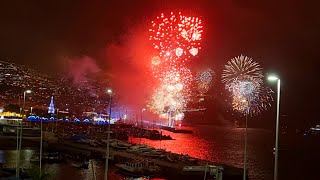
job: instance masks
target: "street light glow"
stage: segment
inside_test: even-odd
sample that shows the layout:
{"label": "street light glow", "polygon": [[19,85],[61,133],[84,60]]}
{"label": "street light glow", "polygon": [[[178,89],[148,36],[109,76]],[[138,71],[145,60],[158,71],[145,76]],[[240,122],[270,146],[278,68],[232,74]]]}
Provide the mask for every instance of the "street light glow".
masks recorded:
{"label": "street light glow", "polygon": [[24,91],[27,93],[31,93],[33,91],[29,90]]}
{"label": "street light glow", "polygon": [[279,79],[278,77],[274,76],[268,76],[268,80],[271,81],[275,81]]}
{"label": "street light glow", "polygon": [[110,90],[109,88],[107,91],[108,94],[111,94],[112,92],[111,88]]}
{"label": "street light glow", "polygon": [[277,180],[278,178],[278,159],[279,141],[279,125],[280,107],[280,80],[277,76],[271,75],[266,78],[270,81],[277,81],[277,106],[276,123],[276,128],[275,132],[276,136],[275,141],[275,146],[274,151],[275,149],[274,155],[275,153],[274,172],[274,180]]}

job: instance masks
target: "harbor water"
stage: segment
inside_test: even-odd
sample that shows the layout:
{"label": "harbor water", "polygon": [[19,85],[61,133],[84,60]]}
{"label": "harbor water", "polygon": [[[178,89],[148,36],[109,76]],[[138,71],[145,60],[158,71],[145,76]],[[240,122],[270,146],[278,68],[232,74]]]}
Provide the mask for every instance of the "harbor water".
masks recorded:
{"label": "harbor water", "polygon": [[[244,147],[244,128],[225,128],[213,126],[196,126],[194,127],[189,127],[193,132],[193,134],[185,134],[173,133],[163,130],[162,133],[171,136],[174,140],[161,140],[163,141],[134,138],[129,138],[129,142],[146,144],[158,148],[180,154],[187,154],[193,157],[204,159],[220,164],[225,164],[237,167],[243,167]],[[273,179],[273,165],[274,161],[273,148],[273,132],[260,129],[254,129],[248,128],[248,158],[247,163],[249,178],[254,180]],[[49,164],[45,165],[46,172],[50,174],[49,179],[76,179],[91,180],[93,175],[92,168],[84,169],[79,169],[72,167],[70,163],[64,164]],[[280,177],[295,179],[300,177],[290,174],[291,170],[290,167],[285,162],[292,157],[280,157],[280,167],[279,169]],[[16,150],[0,150],[0,162],[14,165],[16,158]],[[132,179],[119,174],[117,172],[114,166],[112,166],[109,171],[109,179],[113,180]],[[95,168],[97,179],[102,180],[104,175],[104,162],[98,161],[95,166]],[[38,153],[38,150],[34,148],[25,148],[22,153],[22,159],[30,159],[34,153]],[[23,161],[24,165],[28,166],[29,161]],[[140,179],[150,179],[146,177]],[[162,178],[152,178],[155,179],[164,179]]]}

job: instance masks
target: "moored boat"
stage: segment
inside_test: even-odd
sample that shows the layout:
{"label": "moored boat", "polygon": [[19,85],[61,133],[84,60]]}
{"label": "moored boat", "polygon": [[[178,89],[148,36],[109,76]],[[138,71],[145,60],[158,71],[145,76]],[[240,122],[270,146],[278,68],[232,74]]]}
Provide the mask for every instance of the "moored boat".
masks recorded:
{"label": "moored boat", "polygon": [[182,173],[183,175],[192,176],[199,176],[211,177],[215,180],[222,180],[223,178],[223,170],[224,170],[222,166],[205,165],[203,166],[186,166],[182,169]]}
{"label": "moored boat", "polygon": [[[42,161],[48,163],[58,163],[65,162],[65,160],[61,154],[57,153],[43,153],[42,157]],[[29,159],[30,162],[38,162],[40,159],[39,154],[36,155]]]}
{"label": "moored boat", "polygon": [[145,176],[150,176],[158,174],[160,171],[160,167],[156,165],[155,164],[153,161],[147,160],[142,161],[138,160],[130,162],[128,162],[121,164],[116,164],[115,166],[123,173],[134,177]]}
{"label": "moored boat", "polygon": [[75,162],[70,165],[76,168],[79,168],[88,169],[89,163],[88,161],[83,161],[85,162]]}

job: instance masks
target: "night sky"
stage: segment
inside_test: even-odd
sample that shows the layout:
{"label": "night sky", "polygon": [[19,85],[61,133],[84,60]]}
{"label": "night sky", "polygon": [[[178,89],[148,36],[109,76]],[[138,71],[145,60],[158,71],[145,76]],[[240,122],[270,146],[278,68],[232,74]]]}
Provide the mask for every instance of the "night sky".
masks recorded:
{"label": "night sky", "polygon": [[[318,68],[320,33],[320,17],[317,4],[309,4],[305,1],[270,1],[242,0],[216,1],[212,0],[204,1],[199,0],[195,1],[188,0],[170,1],[143,0],[91,1],[0,1],[0,58],[4,60],[9,59],[14,62],[31,66],[44,72],[59,72],[63,70],[66,63],[66,57],[90,56],[103,71],[112,71],[112,56],[105,56],[111,45],[123,45],[133,35],[127,36],[128,32],[134,32],[159,13],[174,10],[195,14],[202,17],[204,26],[203,51],[198,59],[199,63],[221,70],[225,62],[238,55],[243,54],[251,57],[260,63],[264,68],[265,72],[272,72],[279,75],[282,81],[282,114],[289,115],[288,121],[295,126],[309,125],[313,122],[320,121],[318,111],[320,107],[319,102]],[[276,84],[270,84],[275,91]]]}

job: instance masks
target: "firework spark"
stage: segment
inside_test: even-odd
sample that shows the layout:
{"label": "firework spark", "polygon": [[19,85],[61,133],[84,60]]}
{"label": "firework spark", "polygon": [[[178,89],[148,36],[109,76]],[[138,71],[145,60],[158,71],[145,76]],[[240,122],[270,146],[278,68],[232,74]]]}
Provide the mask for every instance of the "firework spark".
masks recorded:
{"label": "firework spark", "polygon": [[187,97],[184,93],[182,88],[177,84],[176,86],[172,85],[170,85],[162,84],[160,87],[156,88],[151,100],[150,105],[150,109],[154,112],[160,114],[167,112],[179,112],[184,109],[185,109],[188,99],[185,97]]}
{"label": "firework spark", "polygon": [[262,89],[261,87],[259,93],[255,91],[254,92],[250,98],[252,98],[250,100],[245,96],[244,95],[234,94],[232,97],[232,105],[233,109],[241,113],[245,114],[247,113],[251,115],[251,116],[257,114],[258,114],[265,110],[269,107],[271,106],[270,102],[273,101],[272,95],[273,91],[270,89],[266,87],[263,87]]}
{"label": "firework spark", "polygon": [[259,94],[257,94],[255,99],[251,102],[250,110],[249,113],[254,114],[258,114],[265,110],[271,106],[271,103],[269,102],[273,101],[272,95],[273,91],[269,88],[265,86],[261,86],[263,87],[260,87],[260,91]]}
{"label": "firework spark", "polygon": [[264,86],[263,82],[263,78],[262,69],[258,63],[251,58],[242,55],[232,59],[232,60],[228,62],[223,71],[222,78],[222,82],[225,83],[225,88],[231,92],[232,98],[232,105],[233,109],[241,113],[245,114],[247,113],[251,115],[257,114],[266,109],[270,106],[270,102],[272,99],[271,93],[272,93],[271,89]]}
{"label": "firework spark", "polygon": [[251,102],[257,98],[255,97],[259,94],[260,88],[260,84],[254,79],[247,79],[249,80],[242,81],[238,81],[238,80],[233,82],[228,85],[227,86],[227,87],[232,94],[233,98],[232,104],[233,108],[234,109],[240,112],[244,112],[245,113],[251,106],[252,105]]}
{"label": "firework spark", "polygon": [[197,17],[188,17],[181,14],[181,12],[176,14],[172,12],[167,16],[162,13],[160,17],[159,15],[156,20],[152,21],[152,26],[149,30],[150,34],[150,39],[153,43],[154,50],[158,50],[160,57],[170,61],[175,60],[182,60],[182,61],[190,59],[192,56],[196,56],[201,48],[201,36],[202,30],[201,19]]}
{"label": "firework spark", "polygon": [[244,80],[248,78],[255,79],[259,81],[259,83],[262,83],[263,74],[262,73],[262,69],[258,63],[254,61],[253,60],[253,59],[246,56],[241,55],[239,56],[234,58],[225,65],[225,69],[223,71],[222,78],[222,82],[228,84],[229,84],[236,80]]}
{"label": "firework spark", "polygon": [[188,17],[181,14],[181,12],[177,13],[171,12],[169,16],[162,14],[153,21],[151,22],[152,26],[149,30],[150,34],[150,41],[151,41],[155,51],[155,55],[151,61],[151,69],[157,85],[150,101],[149,106],[152,111],[162,116],[166,114],[174,119],[182,120],[184,116],[182,111],[186,108],[187,104],[190,100],[190,94],[191,92],[190,87],[193,79],[192,74],[185,62],[193,57],[197,56],[201,47],[201,39],[202,27],[200,18],[196,17]]}
{"label": "firework spark", "polygon": [[214,71],[209,68],[207,69],[206,69],[202,71],[197,74],[196,79],[195,79],[197,84],[198,90],[201,94],[203,94],[207,93],[211,86],[213,81],[214,75]]}

